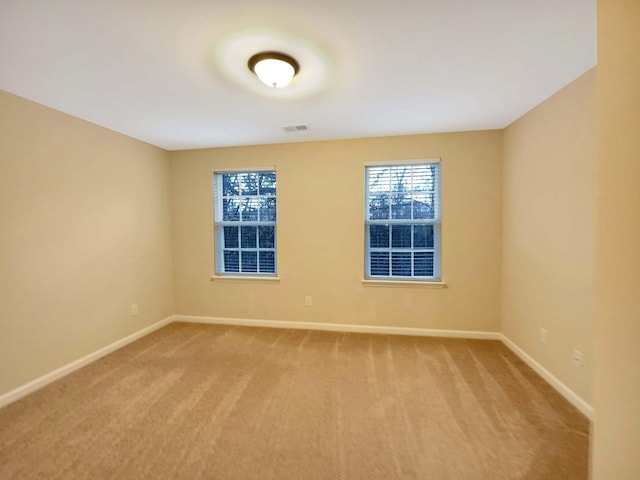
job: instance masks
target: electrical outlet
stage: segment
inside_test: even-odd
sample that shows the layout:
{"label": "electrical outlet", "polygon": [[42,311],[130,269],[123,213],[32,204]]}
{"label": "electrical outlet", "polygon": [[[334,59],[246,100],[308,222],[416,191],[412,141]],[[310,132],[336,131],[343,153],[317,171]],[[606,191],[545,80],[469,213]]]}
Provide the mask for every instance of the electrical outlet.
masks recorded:
{"label": "electrical outlet", "polygon": [[136,304],[132,304],[130,307],[130,312],[131,316],[135,316],[138,315],[138,305]]}
{"label": "electrical outlet", "polygon": [[548,330],[544,328],[540,328],[539,331],[539,338],[540,342],[546,345],[547,345],[548,331]]}
{"label": "electrical outlet", "polygon": [[584,361],[582,352],[574,348],[573,353],[573,362],[575,366],[580,367],[584,367]]}
{"label": "electrical outlet", "polygon": [[305,306],[310,307],[312,306],[312,296],[305,296]]}

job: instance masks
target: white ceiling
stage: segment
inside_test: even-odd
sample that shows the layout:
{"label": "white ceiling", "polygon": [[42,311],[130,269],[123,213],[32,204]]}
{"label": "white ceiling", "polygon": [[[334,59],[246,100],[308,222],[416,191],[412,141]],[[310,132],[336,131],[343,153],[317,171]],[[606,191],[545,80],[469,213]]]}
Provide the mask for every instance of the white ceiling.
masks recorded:
{"label": "white ceiling", "polygon": [[[503,128],[596,64],[596,0],[228,0],[0,0],[0,88],[37,102],[172,151],[176,149]],[[276,49],[295,56],[302,69],[288,90],[275,90],[263,85],[245,68],[249,56],[260,51]],[[308,123],[310,131],[286,133],[282,126]]]}

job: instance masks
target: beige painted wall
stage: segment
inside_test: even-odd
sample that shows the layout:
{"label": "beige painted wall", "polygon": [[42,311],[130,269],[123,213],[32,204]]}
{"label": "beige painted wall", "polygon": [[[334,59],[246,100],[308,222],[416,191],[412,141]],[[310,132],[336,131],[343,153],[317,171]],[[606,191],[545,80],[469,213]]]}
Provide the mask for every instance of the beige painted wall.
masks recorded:
{"label": "beige painted wall", "polygon": [[593,478],[597,480],[628,480],[640,478],[640,252],[640,3],[636,0],[598,0],[598,41],[599,49],[597,94],[598,110],[598,156],[596,268],[597,273],[595,406],[596,410],[593,449]]}
{"label": "beige painted wall", "polygon": [[[4,92],[0,92],[0,395],[128,335],[173,313],[168,152]],[[140,315],[131,318],[128,306],[139,303]]]}
{"label": "beige painted wall", "polygon": [[[499,331],[502,131],[487,131],[453,134],[426,135],[184,151],[171,153],[172,209],[174,229],[174,272],[177,314],[273,320],[492,331]],[[443,237],[443,278],[449,288],[437,289],[363,286],[364,226],[364,163],[399,160],[442,157]],[[279,283],[210,281],[213,265],[212,170],[220,169],[275,166],[277,170]],[[304,307],[304,295],[312,295],[313,307]]]}
{"label": "beige painted wall", "polygon": [[[592,402],[593,337],[595,169],[595,70],[594,68],[506,128],[504,136],[503,259],[502,292],[502,332],[587,402]],[[574,347],[584,354],[584,368],[576,367],[571,360]],[[539,340],[539,328],[548,329],[547,345]]]}

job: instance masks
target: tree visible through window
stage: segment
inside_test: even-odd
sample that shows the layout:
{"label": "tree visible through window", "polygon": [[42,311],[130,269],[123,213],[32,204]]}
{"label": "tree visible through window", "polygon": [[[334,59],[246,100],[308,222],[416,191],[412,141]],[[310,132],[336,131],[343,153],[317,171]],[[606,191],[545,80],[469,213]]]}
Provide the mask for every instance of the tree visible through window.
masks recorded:
{"label": "tree visible through window", "polygon": [[440,273],[440,164],[433,162],[366,166],[366,211],[365,215],[366,243],[365,276],[370,277],[382,277],[439,280]]}
{"label": "tree visible through window", "polygon": [[272,171],[254,171],[250,172],[234,172],[214,173],[215,236],[216,248],[216,273],[253,274],[275,274],[277,270],[276,251],[276,173]]}

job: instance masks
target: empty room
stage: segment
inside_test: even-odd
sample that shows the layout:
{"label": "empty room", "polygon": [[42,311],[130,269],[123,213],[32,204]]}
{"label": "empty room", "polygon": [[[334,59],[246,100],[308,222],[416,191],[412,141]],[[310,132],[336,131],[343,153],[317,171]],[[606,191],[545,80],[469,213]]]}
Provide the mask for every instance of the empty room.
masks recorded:
{"label": "empty room", "polygon": [[291,1],[159,1],[3,0],[0,4],[0,479],[554,479],[631,480],[640,478],[640,249],[640,3],[636,0],[331,2]]}

